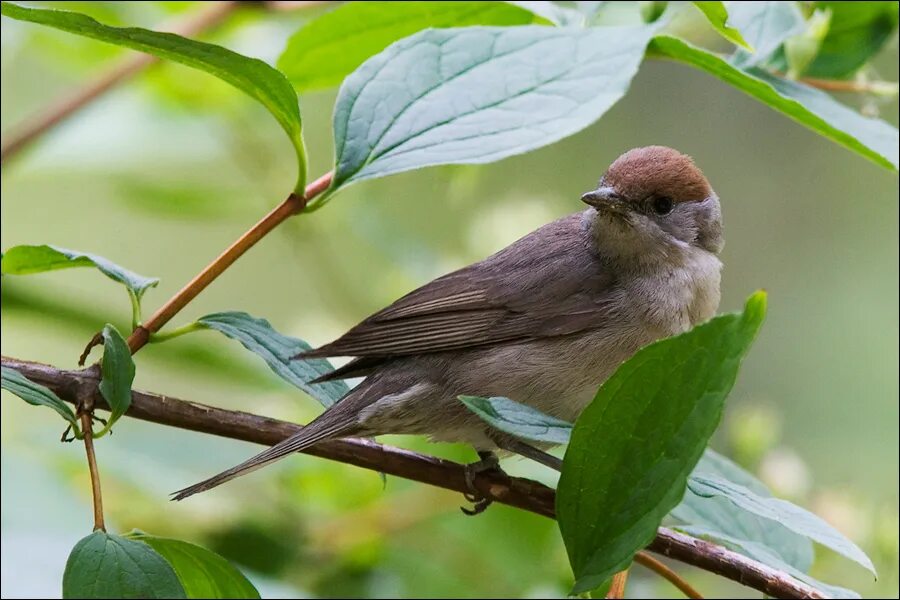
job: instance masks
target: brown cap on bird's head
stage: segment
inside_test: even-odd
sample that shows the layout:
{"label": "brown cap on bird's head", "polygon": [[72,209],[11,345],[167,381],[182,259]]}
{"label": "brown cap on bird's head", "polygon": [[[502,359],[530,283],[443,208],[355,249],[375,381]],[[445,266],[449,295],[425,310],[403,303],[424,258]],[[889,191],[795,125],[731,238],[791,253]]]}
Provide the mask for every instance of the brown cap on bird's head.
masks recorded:
{"label": "brown cap on bird's head", "polygon": [[660,146],[648,146],[631,150],[621,155],[609,168],[601,180],[600,185],[611,189],[626,201],[639,202],[651,196],[666,196],[676,203],[682,202],[701,201],[713,194],[712,188],[703,174],[690,157],[671,148]]}

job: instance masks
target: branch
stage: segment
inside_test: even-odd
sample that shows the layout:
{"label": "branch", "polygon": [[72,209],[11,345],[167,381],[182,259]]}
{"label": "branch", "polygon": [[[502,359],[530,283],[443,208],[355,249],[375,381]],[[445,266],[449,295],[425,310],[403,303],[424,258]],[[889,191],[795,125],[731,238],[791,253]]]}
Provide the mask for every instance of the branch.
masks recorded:
{"label": "branch", "polygon": [[703,596],[687,582],[666,565],[645,553],[638,553],[635,557],[635,562],[643,566],[656,573],[671,583],[689,598],[702,600]]}
{"label": "branch", "polygon": [[[332,173],[329,172],[308,185],[303,196],[292,193],[283,201],[234,242],[152,315],[146,322],[135,329],[128,338],[128,343],[133,354],[148,342],[151,334],[155,333],[248,250],[289,217],[303,211],[309,201],[326,190],[332,181]],[[96,340],[96,335],[83,354],[83,358],[89,352]]]}
{"label": "branch", "polygon": [[[69,95],[60,99],[52,104],[44,111],[15,128],[2,143],[0,150],[0,160],[4,163],[26,146],[76,112],[120,83],[127,80],[145,68],[159,60],[152,55],[141,53],[132,53],[111,68]],[[228,0],[207,3],[205,8],[195,13],[188,15],[185,19],[162,26],[159,30],[186,36],[194,35],[217,25],[239,5],[238,1]]]}
{"label": "branch", "polygon": [[99,474],[93,442],[92,421],[92,416],[93,410],[89,405],[80,407],[81,412],[80,417],[82,428],[83,438],[89,469],[91,483],[94,520],[94,530],[106,531]]}
{"label": "branch", "polygon": [[[238,411],[232,411],[152,393],[133,391],[131,406],[126,414],[131,417],[160,424],[266,445],[273,445],[298,432],[300,425]],[[821,592],[772,568],[722,547],[661,527],[647,550],[702,568],[777,598],[826,598]],[[303,451],[307,454],[378,471],[461,493],[467,492],[464,466],[450,461],[380,444],[369,440],[349,438],[323,442]],[[29,379],[50,388],[62,399],[72,403],[93,402],[96,408],[107,410],[107,406],[98,389],[99,376],[96,366],[80,371],[67,371],[43,364],[3,356],[2,365],[16,370]],[[488,471],[475,476],[474,485],[484,497],[549,518],[555,518],[555,490],[537,482]]]}

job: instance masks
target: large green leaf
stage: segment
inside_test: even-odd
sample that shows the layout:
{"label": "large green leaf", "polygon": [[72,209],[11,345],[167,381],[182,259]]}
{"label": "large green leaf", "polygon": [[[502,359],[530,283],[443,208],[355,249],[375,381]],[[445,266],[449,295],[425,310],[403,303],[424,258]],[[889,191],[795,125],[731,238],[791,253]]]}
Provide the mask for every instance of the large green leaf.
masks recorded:
{"label": "large green leaf", "polygon": [[77,543],[68,557],[63,577],[63,598],[185,598],[185,592],[170,564],[148,545],[101,531],[96,531]]}
{"label": "large green leaf", "polygon": [[397,42],[369,60],[344,81],[337,100],[334,119],[336,166],[333,189],[358,181],[427,166],[454,163],[485,163],[544,146],[576,132],[596,120],[625,93],[642,59],[644,50],[657,25],[580,29],[533,26],[511,27],[477,27],[426,30]]}
{"label": "large green leaf", "polygon": [[[702,527],[731,538],[764,545],[784,563],[788,563],[800,571],[807,572],[812,565],[814,559],[813,546],[806,537],[794,532],[779,524],[744,510],[724,498],[700,496],[692,493],[690,483],[681,503],[672,510],[671,516],[691,526]],[[711,450],[707,449],[691,476],[715,475],[745,487],[762,497],[771,497],[770,493],[764,484],[729,460]]]}
{"label": "large green leaf", "polygon": [[648,49],[649,55],[677,60],[704,70],[822,135],[887,168],[896,171],[900,162],[898,158],[898,130],[883,120],[865,117],[835,100],[825,93],[802,84],[785,80],[759,70],[745,71],[736,67],[717,55],[670,36],[659,36],[654,38]]}
{"label": "large green leaf", "polygon": [[124,268],[98,255],[67,249],[51,245],[20,245],[11,248],[4,253],[0,262],[0,272],[5,275],[23,275],[76,267],[95,267],[112,280],[122,283],[139,300],[149,288],[158,285],[159,279],[145,277]]}
{"label": "large green leaf", "polygon": [[14,19],[36,23],[147,53],[207,72],[246,93],[267,108],[287,134],[296,151],[299,173],[295,190],[300,193],[304,191],[306,175],[306,160],[302,137],[301,118],[296,94],[284,75],[261,60],[250,58],[222,47],[185,38],[175,34],[158,32],[132,27],[123,28],[104,25],[85,15],[76,12],[27,8],[3,1],[2,14]]}
{"label": "large green leaf", "polygon": [[818,54],[805,73],[811,77],[834,78],[848,77],[852,75],[883,47],[898,26],[898,2],[868,1],[845,2],[839,1],[816,2],[817,8],[831,10],[831,20],[828,32],[821,44]]}
{"label": "large green leaf", "polygon": [[685,333],[647,346],[624,363],[601,387],[592,403],[583,411],[576,424],[565,457],[557,495],[557,518],[576,579],[574,594],[592,589],[629,564],[636,552],[651,542],[661,521],[681,500],[690,474],[720,420],[724,402],[736,378],[738,369],[764,319],[766,301],[764,292],[758,292],[749,298],[743,312],[720,316]]}
{"label": "large green leaf", "polygon": [[31,381],[13,368],[3,366],[0,375],[0,383],[4,389],[14,394],[28,403],[35,406],[45,406],[51,408],[61,416],[73,427],[75,432],[79,431],[78,423],[74,413],[53,391],[44,386]]}
{"label": "large green leaf", "polygon": [[102,332],[104,349],[101,361],[101,380],[99,386],[99,391],[109,406],[111,414],[105,428],[99,435],[105,433],[129,408],[132,398],[132,384],[135,374],[135,367],[128,344],[115,327],[107,323]]}
{"label": "large green leaf", "polygon": [[380,52],[393,42],[429,27],[448,27],[474,25],[518,25],[530,23],[535,19],[530,12],[503,2],[447,1],[431,1],[393,2],[375,1],[371,2],[349,2],[307,23],[292,36],[278,61],[278,66],[298,91],[326,88],[336,85],[368,58]]}
{"label": "large green leaf", "polygon": [[734,55],[734,63],[745,68],[763,63],[778,50],[786,39],[803,31],[806,23],[795,2],[787,1],[770,0],[768,1],[752,1],[730,2],[728,6],[729,22],[741,32],[744,38],[754,49],[753,53],[740,50]]}
{"label": "large green leaf", "polygon": [[534,441],[555,444],[563,444],[568,443],[573,425],[545,414],[540,411],[529,406],[503,397],[495,397],[487,398],[471,396],[459,396],[459,400],[463,402],[468,408],[488,423],[499,430],[515,436]]}
{"label": "large green leaf", "polygon": [[875,568],[868,556],[856,545],[819,517],[787,501],[759,495],[745,487],[718,476],[707,474],[698,474],[692,477],[688,485],[691,492],[699,496],[724,498],[738,506],[763,518],[772,520],[795,532],[805,536],[831,549],[856,562],[875,574]]}
{"label": "large green leaf", "polygon": [[704,14],[711,25],[720,35],[729,41],[749,51],[753,52],[754,48],[746,41],[740,31],[729,22],[729,13],[724,3],[720,1],[697,1],[692,3]]}
{"label": "large green leaf", "polygon": [[335,369],[326,359],[292,360],[298,354],[312,348],[302,340],[283,335],[276,331],[267,320],[255,318],[244,312],[222,312],[207,315],[197,320],[199,324],[222,333],[228,337],[237,340],[246,348],[262,358],[275,373],[288,382],[302,390],[314,398],[327,408],[342,398],[350,390],[343,381],[334,381],[318,384],[309,384],[310,381]]}
{"label": "large green leaf", "polygon": [[142,532],[134,532],[126,536],[130,539],[145,543],[151,547],[165,559],[174,570],[188,598],[260,598],[259,593],[250,581],[235,567],[223,557],[203,547],[180,540],[153,536]]}

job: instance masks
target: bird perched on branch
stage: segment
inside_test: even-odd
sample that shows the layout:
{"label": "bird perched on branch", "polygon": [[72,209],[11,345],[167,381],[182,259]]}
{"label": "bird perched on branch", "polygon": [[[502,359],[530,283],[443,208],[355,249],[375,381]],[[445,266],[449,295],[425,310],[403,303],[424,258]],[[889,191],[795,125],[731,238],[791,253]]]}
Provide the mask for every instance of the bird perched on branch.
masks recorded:
{"label": "bird perched on branch", "polygon": [[522,454],[558,468],[559,460],[489,426],[457,400],[460,395],[507,397],[573,423],[604,381],[638,349],[658,339],[680,333],[713,316],[718,306],[721,264],[717,256],[724,244],[719,199],[691,158],[671,148],[652,146],[632,150],[619,157],[601,178],[597,188],[581,196],[589,208],[547,224],[486,259],[439,278],[410,293],[370,317],[333,342],[298,358],[353,356],[352,362],[320,379],[325,380],[365,376],[365,380],[298,433],[241,464],[175,494],[177,500],[211,488],[322,441],[339,437],[390,434],[425,434],[437,441],[467,442],[480,452],[482,468],[497,464],[489,452],[498,448]]}

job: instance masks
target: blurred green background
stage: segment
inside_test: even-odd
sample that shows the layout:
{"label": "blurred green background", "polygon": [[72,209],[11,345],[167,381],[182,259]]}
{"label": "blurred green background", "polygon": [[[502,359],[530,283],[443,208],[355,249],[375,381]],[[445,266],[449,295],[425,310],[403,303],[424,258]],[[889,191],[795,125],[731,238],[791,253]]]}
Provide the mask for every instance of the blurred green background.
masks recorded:
{"label": "blurred green background", "polygon": [[[544,223],[582,207],[578,199],[621,151],[645,144],[668,144],[694,156],[722,199],[726,222],[722,311],[737,309],[754,289],[769,291],[770,317],[740,376],[714,444],[764,479],[778,494],[811,508],[861,545],[878,565],[879,581],[828,551],[820,551],[813,575],[871,596],[898,596],[898,178],[705,75],[675,63],[644,63],[627,96],[597,123],[580,134],[541,150],[490,165],[434,168],[353,186],[316,214],[293,219],[255,248],[177,317],[175,325],[209,312],[235,309],[268,318],[281,332],[323,344],[395,298],[437,276],[484,257]],[[265,596],[564,597],[571,579],[555,523],[498,505],[476,519],[462,516],[462,497],[391,477],[385,486],[374,472],[301,456],[184,503],[169,504],[166,494],[231,465],[257,450],[247,444],[126,420],[98,444],[107,518],[117,532],[136,528],[206,544],[244,567]],[[146,296],[145,310],[152,311],[282,197],[294,182],[293,154],[273,119],[255,104],[211,77],[170,64],[153,68],[95,103],[8,165],[2,171],[2,245],[49,243],[96,253],[163,282]],[[58,598],[64,561],[73,543],[91,530],[89,488],[81,445],[58,443],[62,421],[2,393],[2,596]],[[73,368],[84,343],[108,320],[126,331],[130,314],[124,290],[89,269],[2,280],[2,354]],[[135,387],[305,423],[320,410],[316,403],[274,377],[259,360],[215,333],[199,333],[141,351]],[[122,52],[98,42],[2,19],[2,128],[4,132],[114,62]],[[276,13],[244,8],[206,38],[273,63],[289,34],[321,9]],[[331,168],[331,91],[300,98],[313,176]],[[110,23],[153,26],[194,3],[65,3]],[[708,596],[754,597],[753,591],[677,564]],[[388,442],[465,461],[475,458],[467,449],[399,437]],[[629,597],[671,594],[673,590],[637,567],[628,587]],[[897,81],[898,47],[896,36],[873,64],[882,78]],[[550,475],[539,467],[510,459],[507,471],[546,480]],[[873,107],[896,126],[897,99]]]}

